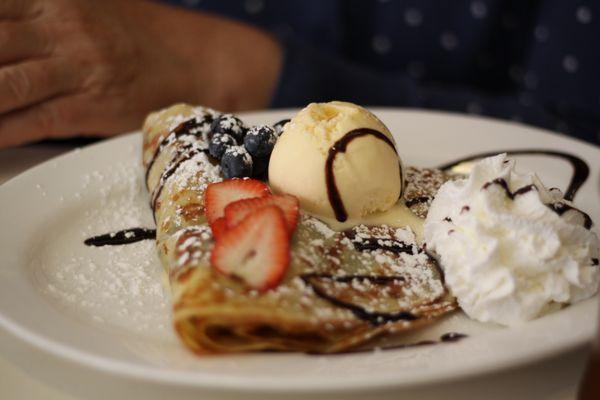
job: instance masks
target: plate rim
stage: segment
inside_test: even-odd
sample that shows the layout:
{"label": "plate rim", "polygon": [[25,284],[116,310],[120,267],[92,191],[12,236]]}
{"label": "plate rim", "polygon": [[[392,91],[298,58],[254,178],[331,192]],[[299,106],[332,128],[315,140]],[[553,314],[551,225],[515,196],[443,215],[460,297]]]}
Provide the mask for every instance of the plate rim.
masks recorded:
{"label": "plate rim", "polygon": [[[335,392],[377,388],[381,389],[417,386],[426,383],[443,382],[480,375],[530,363],[561,354],[586,345],[590,339],[588,335],[580,332],[562,343],[562,345],[543,352],[530,349],[530,353],[522,353],[520,357],[505,358],[498,363],[481,365],[459,366],[450,371],[411,377],[410,381],[403,380],[395,381],[388,376],[370,378],[370,382],[360,381],[345,381],[341,378],[328,378],[311,382],[309,387],[300,379],[285,378],[281,381],[238,377],[232,378],[222,374],[208,374],[204,371],[176,371],[153,366],[147,366],[96,355],[47,338],[20,325],[0,312],[0,327],[16,338],[23,341],[38,351],[49,353],[55,357],[114,375],[158,383],[174,384],[197,388],[228,391],[243,389],[274,393],[292,390],[299,392]],[[466,115],[458,113],[431,111],[416,109],[388,107],[368,107],[375,112],[406,112],[470,120],[476,120],[505,126],[509,124],[551,135],[561,140],[572,141],[599,151],[600,147],[576,138],[572,138],[553,132],[512,121],[505,121],[494,118]],[[0,185],[0,193],[10,188],[26,176],[48,167],[61,159],[82,151],[91,151],[117,141],[132,141],[141,131],[135,131],[130,133],[106,139],[82,148],[77,148],[43,162],[12,178]],[[264,110],[239,114],[246,117],[258,116],[268,114],[294,113],[298,109]],[[598,295],[585,301],[598,301]],[[542,143],[539,148],[553,148]]]}

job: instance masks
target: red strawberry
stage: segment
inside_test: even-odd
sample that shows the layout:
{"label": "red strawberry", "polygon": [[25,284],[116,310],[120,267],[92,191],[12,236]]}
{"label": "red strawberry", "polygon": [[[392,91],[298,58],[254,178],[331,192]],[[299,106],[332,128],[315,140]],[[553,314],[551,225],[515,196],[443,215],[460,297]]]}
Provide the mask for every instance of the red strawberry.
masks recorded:
{"label": "red strawberry", "polygon": [[206,216],[210,225],[218,218],[223,217],[225,207],[230,203],[242,199],[265,196],[271,193],[265,183],[257,180],[249,179],[232,179],[208,185],[205,194],[205,204]]}
{"label": "red strawberry", "polygon": [[299,212],[299,204],[296,197],[289,195],[272,195],[259,198],[255,198],[239,200],[226,206],[224,213],[228,228],[235,226],[255,211],[266,206],[274,205],[280,208],[283,212],[286,222],[287,229],[291,237],[297,223]]}
{"label": "red strawberry", "polygon": [[290,256],[290,245],[285,221],[282,210],[275,206],[266,206],[254,212],[237,225],[224,233],[216,243],[211,254],[211,263],[215,269],[226,275],[239,278],[252,288],[262,291],[275,287],[282,278],[289,264]]}
{"label": "red strawberry", "polygon": [[217,219],[211,224],[210,225],[214,239],[217,240],[224,234],[227,229],[227,223],[224,217],[222,217]]}

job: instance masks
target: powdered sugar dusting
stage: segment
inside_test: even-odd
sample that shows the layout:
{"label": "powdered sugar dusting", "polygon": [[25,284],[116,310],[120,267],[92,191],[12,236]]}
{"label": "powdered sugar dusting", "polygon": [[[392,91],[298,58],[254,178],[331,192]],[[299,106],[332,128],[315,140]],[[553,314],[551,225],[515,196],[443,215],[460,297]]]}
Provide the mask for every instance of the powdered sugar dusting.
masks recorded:
{"label": "powdered sugar dusting", "polygon": [[203,192],[210,183],[217,182],[222,180],[220,173],[220,167],[216,165],[211,164],[207,155],[203,152],[197,154],[190,159],[184,162],[178,167],[177,173],[172,177],[176,190],[195,190]]}
{"label": "powdered sugar dusting", "polygon": [[143,188],[139,156],[134,156],[130,161],[112,164],[100,171],[94,171],[82,175],[80,190],[64,200],[65,205],[84,204],[74,209],[81,211],[70,214],[68,222],[56,221],[49,230],[53,235],[45,235],[34,260],[36,279],[50,299],[60,308],[76,313],[77,317],[95,324],[107,325],[156,337],[172,336],[170,317],[170,302],[168,292],[164,286],[164,273],[156,256],[156,247],[154,241],[150,240],[124,246],[88,247],[83,244],[84,239],[96,235],[134,227],[153,227],[152,219],[147,206],[147,194]]}

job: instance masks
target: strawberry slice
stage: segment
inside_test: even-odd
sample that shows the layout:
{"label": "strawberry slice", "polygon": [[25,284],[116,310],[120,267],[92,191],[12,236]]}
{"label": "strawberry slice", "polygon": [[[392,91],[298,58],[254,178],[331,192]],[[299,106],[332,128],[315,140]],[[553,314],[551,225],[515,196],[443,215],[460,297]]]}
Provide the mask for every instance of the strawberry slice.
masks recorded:
{"label": "strawberry slice", "polygon": [[210,225],[214,239],[217,240],[224,234],[227,229],[227,223],[224,217],[222,217],[217,219],[211,224]]}
{"label": "strawberry slice", "polygon": [[283,213],[278,207],[270,205],[257,210],[251,214],[236,226],[226,231],[215,244],[211,256],[211,263],[216,270],[226,275],[243,280],[249,287],[262,291],[275,287],[282,278],[289,264],[290,256],[290,243]]}
{"label": "strawberry slice", "polygon": [[258,197],[262,197],[270,194],[269,190],[265,183],[257,180],[249,179],[230,179],[221,182],[208,185],[205,194],[205,206],[206,214],[209,224],[213,224],[218,218],[223,217],[225,207],[230,203],[242,199]]}
{"label": "strawberry slice", "polygon": [[280,208],[283,212],[286,222],[288,232],[291,236],[297,224],[299,212],[299,206],[298,199],[291,195],[283,194],[285,195],[274,195],[257,198],[239,200],[226,206],[224,213],[228,228],[234,227],[252,213],[259,209],[270,205],[274,205]]}

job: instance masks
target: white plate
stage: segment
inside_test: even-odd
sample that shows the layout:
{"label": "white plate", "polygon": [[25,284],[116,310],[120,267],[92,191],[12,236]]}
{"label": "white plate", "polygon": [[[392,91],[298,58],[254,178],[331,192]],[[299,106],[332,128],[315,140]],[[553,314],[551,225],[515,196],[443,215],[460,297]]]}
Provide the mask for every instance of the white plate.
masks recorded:
{"label": "white plate", "polygon": [[[413,334],[412,341],[434,338],[451,330],[469,334],[468,339],[455,343],[361,354],[314,356],[299,354],[261,354],[196,357],[184,350],[171,330],[169,296],[164,290],[161,268],[151,241],[120,247],[89,248],[81,243],[88,236],[129,227],[153,225],[141,176],[140,155],[141,135],[133,134],[77,150],[36,167],[0,187],[0,245],[3,253],[0,269],[0,326],[10,333],[16,345],[31,349],[27,356],[20,352],[21,362],[34,354],[44,359],[46,379],[63,381],[62,385],[73,385],[73,380],[47,368],[53,364],[81,377],[81,383],[91,376],[103,382],[135,382],[153,387],[151,394],[183,388],[189,393],[218,395],[229,398],[289,394],[363,395],[367,390],[388,393],[421,384],[428,384],[488,372],[531,362],[581,346],[594,335],[598,299],[589,300],[518,327],[508,329],[476,323],[457,313],[426,330]],[[518,124],[440,113],[385,109],[374,110],[395,134],[401,155],[408,165],[432,166],[474,153],[499,149],[538,148],[562,150],[578,155],[588,163],[592,173],[575,200],[596,221],[600,220],[599,185],[600,151],[593,146]],[[546,184],[565,188],[571,173],[566,161],[541,156],[520,156],[519,167],[536,170]],[[271,123],[293,114],[292,110],[247,114],[248,123]],[[29,370],[37,369],[30,361]]]}

